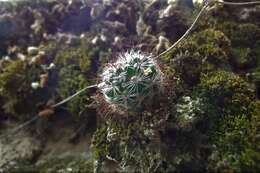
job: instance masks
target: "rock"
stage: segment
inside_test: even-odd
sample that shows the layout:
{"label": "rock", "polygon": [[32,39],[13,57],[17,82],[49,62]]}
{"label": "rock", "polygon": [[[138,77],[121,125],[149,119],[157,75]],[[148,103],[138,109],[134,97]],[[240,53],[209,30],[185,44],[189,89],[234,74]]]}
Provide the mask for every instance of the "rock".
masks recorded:
{"label": "rock", "polygon": [[147,7],[144,12],[143,17],[144,22],[148,25],[150,25],[153,32],[157,31],[156,30],[156,24],[159,17],[159,10],[160,10],[167,5],[167,4],[166,0],[153,0]]}
{"label": "rock", "polygon": [[43,88],[46,86],[47,86],[48,80],[49,80],[49,76],[47,72],[46,74],[41,74],[40,77],[40,87]]}
{"label": "rock", "polygon": [[67,41],[65,43],[70,46],[76,46],[80,44],[80,37],[70,34],[68,34],[67,37]]}
{"label": "rock", "polygon": [[17,58],[23,61],[26,60],[26,56],[24,54],[20,53],[18,53],[17,56]]}
{"label": "rock", "polygon": [[100,17],[104,12],[104,6],[102,4],[98,3],[94,3],[91,9],[90,16],[91,14],[91,19],[94,20]]}
{"label": "rock", "polygon": [[27,50],[28,55],[33,56],[38,54],[39,50],[39,48],[31,46],[32,47],[28,47]]}
{"label": "rock", "polygon": [[41,142],[32,137],[25,133],[26,137],[24,134],[20,136],[16,136],[9,141],[6,141],[0,140],[0,167],[4,170],[15,166],[17,163],[27,161],[29,162],[33,160],[37,157],[38,157],[42,150],[42,146]]}
{"label": "rock", "polygon": [[119,50],[122,49],[123,45],[123,38],[119,36],[115,36],[114,39],[113,44],[112,42],[113,46],[114,46],[118,48]]}
{"label": "rock", "polygon": [[193,3],[201,3],[205,0],[193,0]]}
{"label": "rock", "polygon": [[97,44],[99,40],[99,36],[95,36],[91,41],[92,44],[95,45]]}
{"label": "rock", "polygon": [[32,81],[31,86],[33,89],[38,89],[40,86],[39,82],[33,82]]}
{"label": "rock", "polygon": [[34,23],[29,27],[34,31],[34,33],[38,35],[39,34],[42,32],[43,32],[43,26],[45,22],[45,17],[44,19],[43,14],[36,10],[33,10],[33,14],[35,21],[34,19]]}
{"label": "rock", "polygon": [[166,9],[162,10],[162,11],[159,16],[159,18],[169,17],[173,15],[175,10],[175,6],[171,4],[169,5],[168,6]]}
{"label": "rock", "polygon": [[8,39],[15,38],[18,33],[19,35],[19,27],[15,21],[14,22],[14,17],[10,14],[3,14],[5,15],[0,15],[0,38],[3,39]]}
{"label": "rock", "polygon": [[[71,32],[77,34],[81,33],[85,31],[89,30],[91,23],[91,16],[90,14],[91,8],[86,6],[81,8],[79,7],[76,9],[74,9],[78,11],[74,11],[67,14],[66,15],[63,20],[61,26],[61,30],[65,32]],[[79,8],[81,9],[78,9]]]}
{"label": "rock", "polygon": [[8,47],[8,52],[7,50],[8,54],[9,55],[14,55],[20,52],[22,50],[17,46],[11,46],[13,47]]}
{"label": "rock", "polygon": [[116,0],[103,0],[103,4],[106,6],[112,6],[115,2],[116,4]]}
{"label": "rock", "polygon": [[49,41],[54,41],[58,43],[59,44],[65,44],[71,46],[76,46],[80,44],[81,40],[81,36],[78,36],[74,34],[66,33],[61,33],[59,32],[54,35],[50,35],[46,34],[44,36],[45,39]]}
{"label": "rock", "polygon": [[118,34],[125,34],[127,33],[127,29],[125,24],[118,21],[113,21],[115,22],[109,21],[104,21],[104,24],[105,26],[110,32]]}
{"label": "rock", "polygon": [[30,64],[36,64],[41,65],[45,64],[46,60],[46,52],[44,51],[38,51],[37,55],[33,56],[30,61]]}
{"label": "rock", "polygon": [[126,25],[127,30],[131,33],[136,33],[136,24],[138,17],[138,11],[140,7],[137,3],[136,1],[127,1],[123,2],[115,1],[112,6],[107,7],[105,15],[105,20],[112,21],[117,21]]}
{"label": "rock", "polygon": [[163,15],[160,15],[156,22],[156,31],[159,33],[164,33],[167,39],[168,38],[170,40],[175,40],[177,39],[184,34],[187,28],[187,18],[182,11],[179,10],[175,10],[177,9],[170,5],[165,10],[161,10],[164,11],[160,13]]}
{"label": "rock", "polygon": [[162,52],[170,47],[170,42],[167,38],[163,36],[159,36],[158,43],[158,45],[157,43],[155,50],[156,48],[156,52],[157,54]]}
{"label": "rock", "polygon": [[144,23],[142,16],[140,16],[136,24],[136,31],[138,36],[144,35],[145,31],[146,31],[148,26]]}

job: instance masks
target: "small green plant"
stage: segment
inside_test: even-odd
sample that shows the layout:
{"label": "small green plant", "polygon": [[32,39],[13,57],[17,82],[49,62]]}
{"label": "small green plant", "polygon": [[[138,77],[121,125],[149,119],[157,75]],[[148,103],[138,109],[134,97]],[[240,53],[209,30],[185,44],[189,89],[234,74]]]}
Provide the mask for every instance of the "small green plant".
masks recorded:
{"label": "small green plant", "polygon": [[122,108],[129,110],[136,110],[136,108],[140,108],[141,105],[151,99],[155,94],[159,92],[162,84],[162,74],[155,60],[149,55],[133,50],[120,55],[116,62],[108,64],[101,75],[103,81],[98,85],[107,102]]}

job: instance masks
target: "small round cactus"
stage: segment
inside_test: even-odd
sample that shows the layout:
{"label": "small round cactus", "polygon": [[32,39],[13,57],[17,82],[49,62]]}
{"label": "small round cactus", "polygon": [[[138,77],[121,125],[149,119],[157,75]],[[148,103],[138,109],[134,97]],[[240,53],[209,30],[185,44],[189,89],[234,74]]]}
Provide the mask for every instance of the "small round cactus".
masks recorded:
{"label": "small round cactus", "polygon": [[145,103],[149,103],[154,95],[159,92],[162,84],[162,74],[156,62],[151,55],[144,54],[139,51],[133,51],[133,50],[120,55],[116,62],[108,64],[101,75],[102,81],[98,86],[105,98],[108,103],[113,104],[121,108],[130,110],[134,110],[138,109]]}

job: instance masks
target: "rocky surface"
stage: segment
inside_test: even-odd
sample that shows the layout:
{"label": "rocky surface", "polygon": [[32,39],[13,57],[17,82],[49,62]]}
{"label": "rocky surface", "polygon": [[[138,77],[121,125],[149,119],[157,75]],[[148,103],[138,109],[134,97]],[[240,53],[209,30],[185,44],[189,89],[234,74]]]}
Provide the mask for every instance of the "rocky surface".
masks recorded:
{"label": "rocky surface", "polygon": [[21,132],[17,135],[16,135],[10,139],[6,140],[2,139],[0,142],[0,169],[1,167],[0,172],[5,172],[6,169],[9,169],[16,166],[18,163],[23,162],[29,162],[27,163],[33,162],[39,157],[42,152],[42,150],[43,144],[38,140],[27,133],[25,132]]}

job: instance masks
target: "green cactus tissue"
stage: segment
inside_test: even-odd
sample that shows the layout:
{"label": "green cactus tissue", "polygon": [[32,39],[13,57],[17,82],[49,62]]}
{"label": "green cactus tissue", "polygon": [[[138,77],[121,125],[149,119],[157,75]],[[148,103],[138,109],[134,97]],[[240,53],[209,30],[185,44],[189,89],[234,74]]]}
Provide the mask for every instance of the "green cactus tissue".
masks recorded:
{"label": "green cactus tissue", "polygon": [[159,93],[161,89],[162,83],[162,74],[156,62],[150,54],[146,54],[138,51],[131,50],[120,55],[117,60],[113,63],[107,64],[103,71],[101,75],[102,81],[98,86],[104,96],[105,100],[110,104],[114,105],[121,109],[134,110],[140,109],[143,105],[149,103],[155,95]]}

